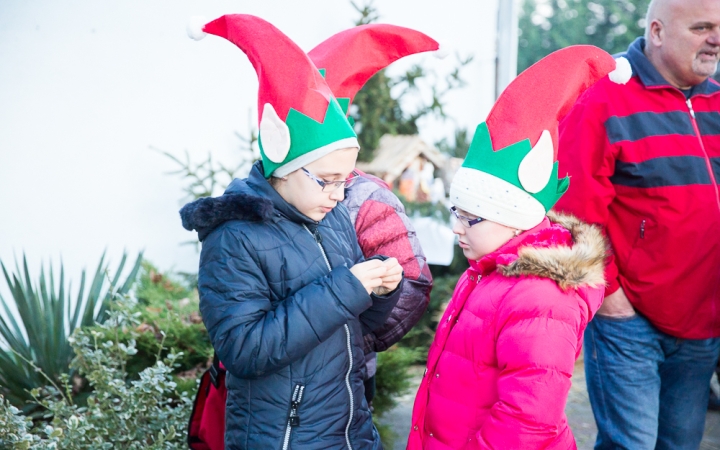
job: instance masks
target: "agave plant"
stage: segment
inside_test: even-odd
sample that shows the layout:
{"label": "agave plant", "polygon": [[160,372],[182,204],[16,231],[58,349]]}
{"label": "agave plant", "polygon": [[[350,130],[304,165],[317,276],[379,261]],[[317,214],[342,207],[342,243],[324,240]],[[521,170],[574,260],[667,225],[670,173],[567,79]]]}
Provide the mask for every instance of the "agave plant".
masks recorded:
{"label": "agave plant", "polygon": [[[29,392],[33,388],[45,386],[50,381],[56,382],[62,374],[70,373],[69,365],[74,355],[68,339],[76,328],[88,326],[104,321],[109,303],[118,295],[126,294],[132,286],[142,262],[141,252],[124,282],[119,281],[128,255],[123,255],[114,277],[110,277],[103,253],[88,289],[86,291],[86,275],[83,269],[77,294],[73,302],[70,283],[66,283],[63,266],[61,262],[59,279],[57,284],[51,264],[46,276],[45,268],[41,267],[39,278],[35,284],[31,278],[26,259],[23,254],[22,273],[16,262],[16,273],[10,274],[1,260],[0,265],[12,297],[8,301],[0,295],[0,303],[5,313],[0,315],[0,393],[16,406],[24,407],[32,398]],[[14,304],[17,315],[9,307],[10,302]]]}

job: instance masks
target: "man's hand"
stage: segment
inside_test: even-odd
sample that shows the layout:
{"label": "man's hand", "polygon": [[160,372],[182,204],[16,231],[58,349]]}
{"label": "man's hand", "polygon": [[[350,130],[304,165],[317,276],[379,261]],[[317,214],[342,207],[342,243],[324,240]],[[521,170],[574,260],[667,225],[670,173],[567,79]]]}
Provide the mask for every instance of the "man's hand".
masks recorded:
{"label": "man's hand", "polygon": [[374,259],[355,264],[350,270],[353,275],[358,279],[369,294],[383,285],[383,279],[386,275],[388,270],[384,262],[377,259]]}
{"label": "man's hand", "polygon": [[596,314],[607,317],[622,318],[634,316],[636,313],[632,305],[621,287],[617,291],[605,297],[603,302]]}
{"label": "man's hand", "polygon": [[395,290],[402,279],[403,269],[401,265],[398,262],[396,258],[387,258],[383,263],[387,271],[384,276],[380,277],[382,281],[381,285],[373,289],[374,293],[379,296],[385,295]]}

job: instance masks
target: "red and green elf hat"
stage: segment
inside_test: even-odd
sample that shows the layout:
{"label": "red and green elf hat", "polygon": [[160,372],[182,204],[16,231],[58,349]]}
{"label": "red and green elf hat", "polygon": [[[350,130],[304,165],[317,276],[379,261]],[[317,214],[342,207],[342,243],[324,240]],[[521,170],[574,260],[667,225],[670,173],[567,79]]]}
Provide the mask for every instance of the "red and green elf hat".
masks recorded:
{"label": "red and green elf hat", "polygon": [[449,200],[458,207],[480,217],[522,230],[526,230],[538,225],[549,210],[569,188],[569,177],[558,180],[558,124],[585,90],[607,74],[616,83],[626,84],[632,74],[628,60],[621,58],[615,60],[606,52],[594,46],[580,45],[565,48],[552,53],[526,70],[510,83],[497,100],[486,121],[478,126],[466,158],[452,181]]}
{"label": "red and green elf hat", "polygon": [[207,33],[223,37],[238,46],[246,55],[255,68],[259,82],[258,104],[259,128],[259,141],[265,176],[282,177],[336,150],[351,147],[359,147],[356,135],[345,114],[322,75],[304,52],[282,32],[271,24],[255,16],[242,14],[225,15],[206,24],[196,23],[188,28],[188,34],[195,39],[201,39]]}
{"label": "red and green elf hat", "polygon": [[349,107],[358,91],[375,73],[401,58],[417,53],[440,50],[438,42],[421,32],[407,28],[388,24],[368,24],[355,27],[335,34],[311,50],[307,55],[321,72],[345,113],[349,113]]}

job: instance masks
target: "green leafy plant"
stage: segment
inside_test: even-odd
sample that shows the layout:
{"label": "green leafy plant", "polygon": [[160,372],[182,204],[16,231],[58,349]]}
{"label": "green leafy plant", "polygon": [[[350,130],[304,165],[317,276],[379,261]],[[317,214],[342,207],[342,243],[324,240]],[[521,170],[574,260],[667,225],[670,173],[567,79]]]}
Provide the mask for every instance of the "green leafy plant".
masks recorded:
{"label": "green leafy plant", "polygon": [[[16,264],[15,272],[10,274],[4,264],[0,263],[11,296],[8,300],[0,296],[4,317],[0,313],[0,394],[16,406],[25,405],[31,398],[29,391],[46,384],[48,380],[58,381],[61,374],[67,372],[73,353],[68,337],[79,327],[90,326],[97,321],[102,322],[114,295],[123,295],[129,291],[134,281],[142,260],[141,252],[124,281],[119,280],[127,259],[124,253],[112,279],[108,280],[108,267],[103,253],[92,280],[86,290],[86,273],[82,271],[80,284],[76,297],[72,296],[70,283],[66,283],[63,265],[60,263],[60,274],[57,283],[51,264],[47,272],[42,266],[38,280],[33,281],[24,255],[22,269]],[[10,307],[11,303],[16,308],[17,316]]]}
{"label": "green leafy plant", "polygon": [[433,278],[433,289],[431,293],[430,300],[427,310],[413,329],[408,332],[398,344],[403,347],[416,350],[414,363],[419,364],[425,364],[429,347],[433,340],[438,323],[444,311],[446,306],[452,297],[452,294],[460,275],[450,274],[449,275],[437,276]]}
{"label": "green leafy plant", "polygon": [[194,392],[196,388],[196,380],[208,366],[213,354],[213,349],[206,329],[199,314],[199,301],[197,291],[174,278],[171,274],[162,273],[149,262],[143,261],[134,292],[137,302],[130,305],[139,322],[136,327],[117,330],[108,330],[102,327],[96,327],[105,340],[118,338],[122,340],[134,339],[137,352],[128,359],[126,369],[130,377],[134,378],[145,369],[155,364],[158,355],[166,357],[170,348],[183,353],[176,360],[176,369],[173,376],[180,392]]}
{"label": "green leafy plant", "polygon": [[389,450],[393,448],[392,444],[396,439],[396,434],[392,428],[383,422],[383,415],[397,405],[399,396],[409,393],[411,385],[411,375],[407,368],[418,359],[418,350],[394,345],[387,350],[378,354],[376,378],[376,394],[372,401],[373,411],[373,419],[380,434],[383,446]]}
{"label": "green leafy plant", "polygon": [[378,363],[376,375],[376,394],[373,400],[373,413],[380,417],[397,405],[397,397],[408,393],[410,386],[410,375],[407,371],[407,366],[413,363],[418,357],[417,352],[419,350],[395,345],[385,351],[378,353]]}
{"label": "green leafy plant", "polygon": [[464,159],[469,149],[473,135],[469,134],[467,128],[455,129],[454,142],[451,143],[447,138],[443,138],[435,143],[435,146],[442,152],[452,157],[460,158]]}
{"label": "green leafy plant", "polygon": [[[69,340],[75,355],[70,367],[88,381],[92,390],[84,406],[77,405],[72,398],[72,382],[68,373],[61,376],[59,382],[31,390],[34,401],[43,407],[45,421],[40,421],[31,429],[32,422],[20,414],[19,410],[0,399],[0,448],[123,449],[175,449],[186,448],[186,425],[193,404],[187,395],[178,393],[171,374],[182,355],[171,350],[164,359],[158,354],[154,364],[140,372],[137,380],[130,379],[127,369],[128,360],[138,352],[133,338],[121,338],[121,332],[129,334],[140,322],[130,303],[120,299],[112,308],[105,322],[92,329],[78,329]],[[114,334],[114,338],[106,341],[106,336]]]}
{"label": "green leafy plant", "polygon": [[0,394],[0,448],[7,449],[17,449],[42,448],[38,445],[40,438],[32,434],[33,420],[22,415],[22,412],[11,404]]}

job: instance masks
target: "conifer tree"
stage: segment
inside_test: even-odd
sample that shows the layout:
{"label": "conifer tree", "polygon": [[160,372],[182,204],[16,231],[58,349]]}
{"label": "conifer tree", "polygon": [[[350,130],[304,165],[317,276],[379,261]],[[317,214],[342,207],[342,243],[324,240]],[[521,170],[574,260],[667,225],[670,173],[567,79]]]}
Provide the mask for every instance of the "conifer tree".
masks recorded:
{"label": "conifer tree", "polygon": [[624,51],[634,39],[644,34],[645,16],[650,0],[524,0],[519,19],[518,72],[522,71],[551,52],[575,44],[590,44],[601,48],[612,54]]}
{"label": "conifer tree", "polygon": [[[465,86],[465,82],[460,76],[461,69],[472,61],[472,56],[463,59],[457,56],[457,67],[441,82],[432,87],[432,99],[412,112],[407,112],[401,107],[400,100],[404,95],[418,95],[418,80],[435,76],[417,63],[403,74],[396,77],[389,76],[384,68],[368,81],[355,97],[351,111],[351,115],[355,121],[361,150],[359,156],[359,161],[370,161],[381,137],[386,134],[397,135],[410,135],[418,133],[418,121],[423,117],[430,115],[443,119],[447,118],[444,108],[444,100],[447,93],[455,89]],[[360,15],[355,24],[362,25],[376,22],[380,17],[371,0],[361,6],[354,2],[350,2]],[[451,144],[448,148],[455,150]],[[445,140],[445,146],[449,145]]]}

